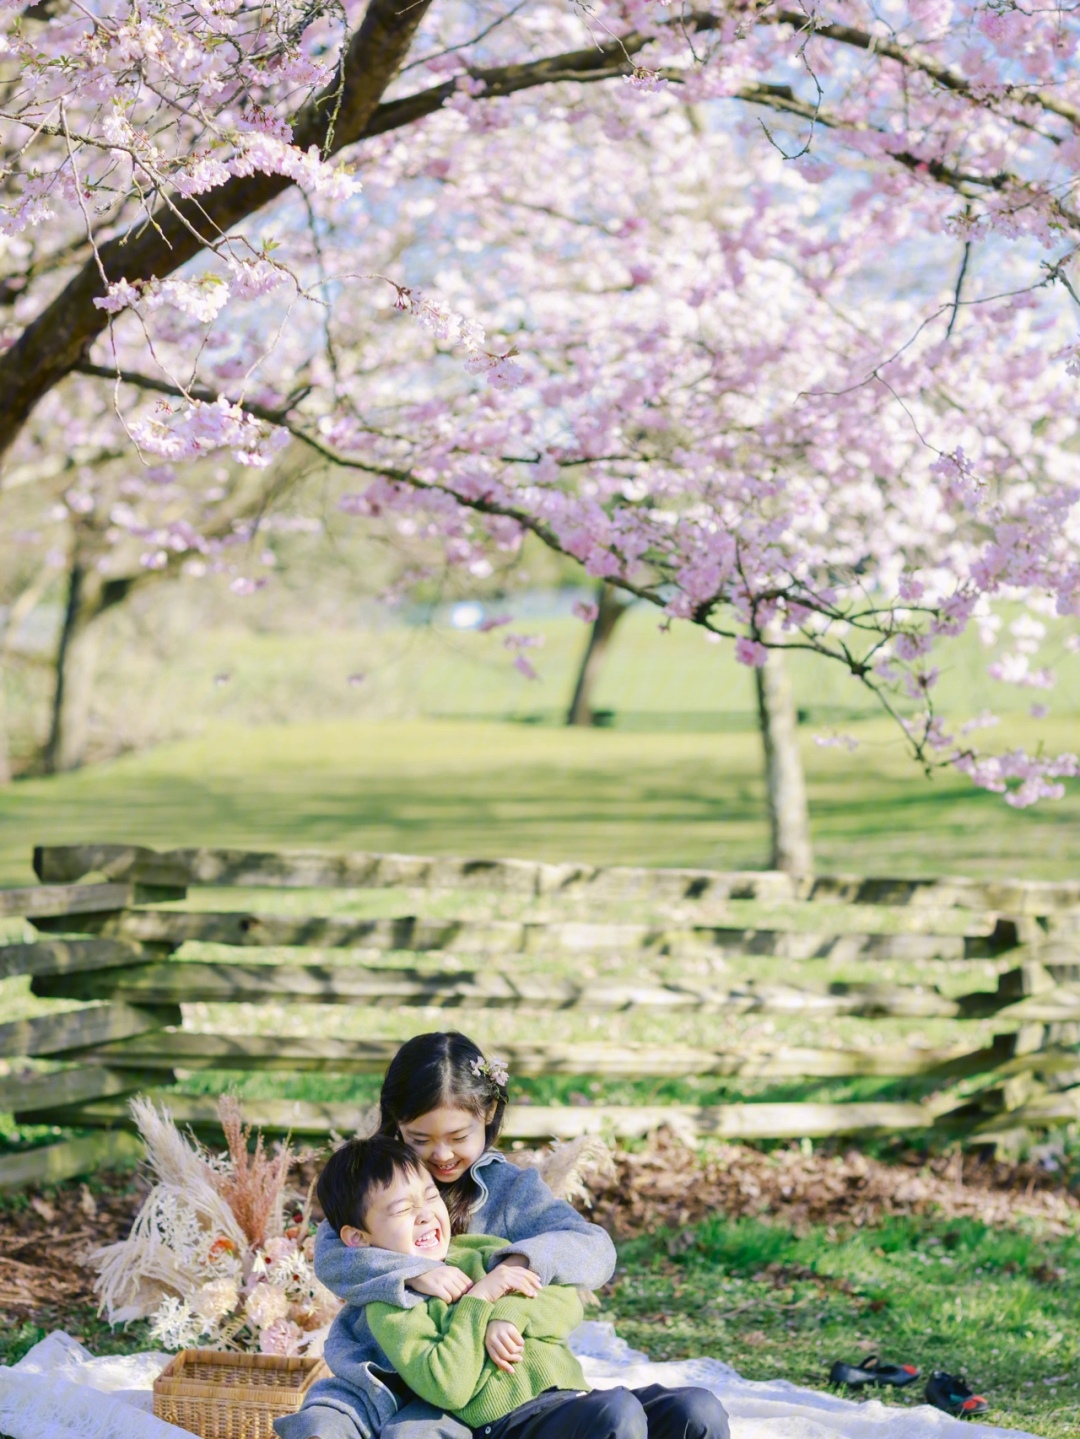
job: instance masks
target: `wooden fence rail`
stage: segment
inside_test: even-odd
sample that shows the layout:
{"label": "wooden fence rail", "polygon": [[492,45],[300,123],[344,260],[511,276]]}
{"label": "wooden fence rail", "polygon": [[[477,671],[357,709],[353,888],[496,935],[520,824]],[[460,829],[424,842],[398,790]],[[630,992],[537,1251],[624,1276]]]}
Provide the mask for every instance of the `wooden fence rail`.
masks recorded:
{"label": "wooden fence rail", "polygon": [[974,908],[1016,915],[1048,916],[1061,911],[1080,911],[1080,882],[980,881],[959,877],[904,879],[838,875],[796,879],[777,871],[720,872],[703,870],[557,864],[511,859],[484,860],[369,853],[279,852],[260,853],[219,849],[179,849],[160,853],[137,845],[40,846],[34,850],[34,870],[43,883],[74,881],[98,873],[116,881],[180,887],[195,885],[306,888],[409,888],[495,891],[529,896],[585,894],[598,899],[705,900],[753,899],[775,904],[786,901]]}
{"label": "wooden fence rail", "polygon": [[[991,1070],[1001,1073],[1034,1068],[1067,1072],[1080,1065],[1074,1051],[1053,1041],[1042,1024],[995,1036],[991,1045],[976,1049],[964,1044],[934,1048],[883,1045],[865,1048],[754,1047],[725,1050],[675,1044],[501,1043],[500,1050],[516,1076],[527,1077],[587,1075],[636,1078],[731,1077],[748,1079],[878,1077],[959,1077]],[[156,1068],[266,1070],[352,1074],[384,1072],[399,1047],[399,1040],[354,1040],[256,1035],[221,1035],[176,1030],[116,1041],[85,1051],[80,1058],[111,1067],[150,1070]]]}
{"label": "wooden fence rail", "polygon": [[[257,853],[201,849],[158,852],[135,846],[40,847],[33,858],[41,887],[0,892],[0,915],[27,917],[42,938],[0,946],[0,980],[26,975],[35,996],[84,1005],[0,1023],[0,1057],[50,1064],[0,1077],[0,1107],[21,1122],[101,1132],[0,1157],[0,1187],[56,1180],[131,1154],[127,1100],[137,1090],[159,1096],[182,1122],[213,1127],[214,1100],[171,1090],[175,1069],[361,1074],[382,1071],[397,1048],[396,1041],[204,1034],[183,1028],[182,1003],[288,1004],[673,1014],[797,1014],[808,1018],[992,1019],[1004,1029],[988,1044],[836,1046],[541,1043],[499,1045],[518,1075],[727,1078],[750,1081],[909,1076],[950,1084],[963,1077],[984,1076],[982,1089],[963,1100],[944,1091],[924,1103],[737,1103],[707,1106],[511,1105],[507,1137],[531,1140],[599,1132],[631,1137],[666,1123],[687,1137],[768,1138],[892,1132],[926,1127],[979,1138],[1023,1125],[1039,1128],[1080,1119],[1080,885],[822,877],[798,883],[784,875],[438,859],[379,854]],[[413,913],[377,919],[153,908],[197,885],[326,889],[357,888],[483,891],[545,901],[543,919],[444,919]],[[727,963],[772,957],[792,962],[827,960],[831,972],[847,963],[886,960],[930,965],[982,958],[1000,964],[994,986],[956,995],[927,983],[721,979]],[[357,1126],[356,1105],[252,1102],[248,1117],[265,1128],[325,1137]],[[607,954],[646,966],[634,980],[545,975],[542,960]],[[305,963],[191,959],[181,946],[210,944],[241,952],[255,947],[306,950]],[[583,922],[558,911],[563,900],[615,906],[632,901],[649,922]],[[649,975],[649,962],[704,958],[711,977]],[[771,916],[753,928],[725,919],[725,905],[748,900]],[[364,954],[397,952],[430,958],[409,968],[359,962]],[[528,955],[535,974],[490,965]]]}
{"label": "wooden fence rail", "polygon": [[183,1023],[179,1005],[142,1006],[119,1003],[43,1015],[14,1021],[0,1025],[0,1057],[17,1056],[37,1057],[59,1055],[66,1051],[85,1048]]}
{"label": "wooden fence rail", "polygon": [[[934,1104],[872,1102],[835,1104],[753,1103],[701,1107],[684,1105],[630,1106],[508,1106],[503,1133],[509,1139],[544,1141],[553,1137],[572,1138],[585,1134],[610,1134],[618,1138],[641,1137],[663,1125],[688,1136],[750,1139],[882,1133],[925,1128],[934,1123],[940,1112]],[[288,1131],[299,1136],[325,1138],[352,1132],[364,1117],[354,1105],[281,1100],[245,1102],[245,1118],[267,1131]],[[168,1107],[177,1121],[203,1131],[221,1131],[215,1098],[148,1089],[147,1097]],[[105,1100],[83,1106],[84,1122],[126,1128],[134,1128],[126,1102]],[[63,1117],[63,1111],[42,1110],[33,1116],[33,1122],[52,1123]]]}
{"label": "wooden fence rail", "polygon": [[806,1013],[820,1017],[845,1015],[868,1018],[977,1018],[1001,1015],[1025,1019],[1080,1020],[1080,990],[1068,986],[1080,977],[1080,965],[1056,965],[1053,969],[1031,961],[999,976],[997,988],[948,997],[932,985],[836,981],[815,987],[749,980],[732,987],[690,981],[657,983],[591,980],[583,982],[498,971],[425,971],[353,964],[296,966],[280,964],[210,963],[182,960],[37,976],[31,982],[33,994],[48,998],[123,1000],[130,1005],[159,1006],[184,1002],[360,1004],[377,1007],[499,1008],[534,1010],[626,1011],[631,1010],[749,1013]]}
{"label": "wooden fence rail", "polygon": [[636,924],[437,920],[408,916],[379,919],[263,915],[239,912],[183,912],[147,909],[106,911],[38,917],[31,921],[40,932],[90,933],[121,942],[165,944],[174,947],[190,942],[246,947],[312,947],[496,955],[623,951],[650,956],[703,955],[721,959],[751,955],[796,959],[889,960],[971,959],[994,957],[1019,945],[1018,922],[990,916],[972,921],[966,934],[799,931],[700,925],[675,928]]}
{"label": "wooden fence rail", "polygon": [[[959,1046],[930,1050],[883,1046],[870,1049],[817,1049],[786,1047],[754,1050],[712,1051],[679,1046],[619,1045],[503,1045],[507,1058],[521,1077],[583,1074],[638,1078],[691,1077],[733,1077],[747,1080],[870,1077],[921,1077],[946,1080],[993,1071],[1000,1080],[1037,1071],[1041,1076],[1080,1076],[1080,1059],[1073,1048],[1042,1042],[1043,1026],[997,1035],[991,1045],[975,1050]],[[398,1041],[282,1040],[265,1036],[229,1036],[158,1032],[70,1054],[86,1066],[0,1080],[0,1108],[11,1110],[20,1122],[35,1123],[38,1112],[128,1093],[150,1082],[159,1086],[173,1078],[172,1068],[258,1070],[346,1074],[382,1072],[398,1048]],[[1040,1039],[1029,1044],[1033,1029]]]}
{"label": "wooden fence rail", "polygon": [[126,963],[145,963],[149,954],[146,946],[110,940],[56,940],[45,942],[12,944],[0,947],[0,979],[21,975],[33,976],[87,971],[100,968],[113,968]]}

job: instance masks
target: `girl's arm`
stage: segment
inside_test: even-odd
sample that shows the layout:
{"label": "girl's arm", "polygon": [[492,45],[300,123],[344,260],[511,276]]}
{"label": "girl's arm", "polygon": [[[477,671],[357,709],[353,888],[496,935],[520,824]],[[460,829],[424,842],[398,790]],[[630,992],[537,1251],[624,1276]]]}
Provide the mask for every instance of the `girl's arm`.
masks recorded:
{"label": "girl's arm", "polygon": [[505,1194],[499,1194],[498,1214],[491,1226],[495,1232],[506,1236],[510,1242],[490,1259],[488,1268],[512,1254],[523,1255],[544,1284],[571,1285],[593,1289],[605,1284],[615,1270],[616,1255],[613,1243],[604,1229],[583,1219],[567,1201],[556,1199],[535,1169],[526,1168],[515,1171]]}
{"label": "girl's arm", "polygon": [[314,1257],[314,1266],[317,1278],[346,1303],[361,1306],[376,1301],[407,1309],[425,1302],[424,1296],[405,1287],[410,1279],[442,1267],[441,1262],[397,1254],[369,1247],[351,1248],[345,1245],[332,1227],[324,1221],[317,1232]]}
{"label": "girl's arm", "polygon": [[408,1310],[382,1303],[369,1304],[366,1311],[368,1326],[394,1368],[413,1392],[439,1409],[451,1412],[461,1410],[470,1402],[477,1390],[487,1355],[484,1342],[487,1325],[493,1316],[493,1306],[488,1300],[467,1295],[450,1307],[434,1300]]}
{"label": "girl's arm", "polygon": [[584,1310],[576,1289],[570,1286],[552,1285],[544,1288],[534,1298],[526,1299],[516,1295],[508,1295],[496,1302],[491,1318],[511,1321],[523,1337],[539,1339],[564,1340],[584,1319]]}

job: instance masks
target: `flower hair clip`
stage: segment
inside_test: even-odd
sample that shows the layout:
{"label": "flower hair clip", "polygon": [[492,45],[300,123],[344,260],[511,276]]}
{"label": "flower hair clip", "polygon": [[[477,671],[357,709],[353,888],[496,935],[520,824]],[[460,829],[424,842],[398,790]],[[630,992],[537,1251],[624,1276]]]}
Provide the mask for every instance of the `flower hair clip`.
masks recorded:
{"label": "flower hair clip", "polygon": [[492,1081],[497,1087],[504,1089],[508,1081],[508,1068],[507,1061],[496,1056],[489,1060],[484,1058],[470,1060],[470,1068],[476,1077],[485,1077]]}

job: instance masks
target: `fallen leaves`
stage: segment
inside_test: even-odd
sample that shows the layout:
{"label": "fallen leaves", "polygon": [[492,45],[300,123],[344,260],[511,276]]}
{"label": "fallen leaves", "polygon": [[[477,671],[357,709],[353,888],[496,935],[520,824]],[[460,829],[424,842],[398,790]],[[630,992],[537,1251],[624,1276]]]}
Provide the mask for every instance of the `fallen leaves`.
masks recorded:
{"label": "fallen leaves", "polygon": [[0,1322],[18,1324],[27,1320],[56,1322],[66,1313],[96,1305],[92,1271],[81,1266],[82,1255],[96,1245],[111,1242],[126,1234],[141,1198],[141,1191],[130,1175],[117,1176],[114,1190],[106,1190],[95,1197],[86,1185],[60,1185],[46,1196],[31,1192],[26,1202],[8,1201],[0,1210]]}
{"label": "fallen leaves", "polygon": [[886,1163],[851,1149],[845,1153],[805,1152],[796,1146],[764,1152],[734,1144],[720,1144],[695,1151],[661,1130],[642,1151],[615,1153],[615,1178],[595,1195],[591,1216],[621,1239],[666,1227],[679,1231],[717,1212],[733,1217],[775,1215],[797,1233],[819,1224],[874,1226],[889,1216],[908,1215],[977,1219],[989,1225],[1014,1225],[1017,1218],[1039,1219],[1053,1233],[1073,1232],[1080,1210],[1080,1201],[1057,1176],[1034,1165],[1010,1166],[970,1155],[910,1156],[906,1161]]}

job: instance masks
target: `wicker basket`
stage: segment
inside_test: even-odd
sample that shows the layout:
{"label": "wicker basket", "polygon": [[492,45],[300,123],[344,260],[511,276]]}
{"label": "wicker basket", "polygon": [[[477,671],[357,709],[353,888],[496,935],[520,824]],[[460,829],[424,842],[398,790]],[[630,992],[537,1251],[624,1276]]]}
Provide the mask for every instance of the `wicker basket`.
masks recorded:
{"label": "wicker basket", "polygon": [[287,1358],[263,1354],[229,1353],[206,1349],[187,1349],[177,1354],[154,1382],[153,1409],[155,1416],[206,1439],[276,1439],[272,1425],[275,1418],[298,1411],[313,1383],[331,1373],[322,1358]]}

